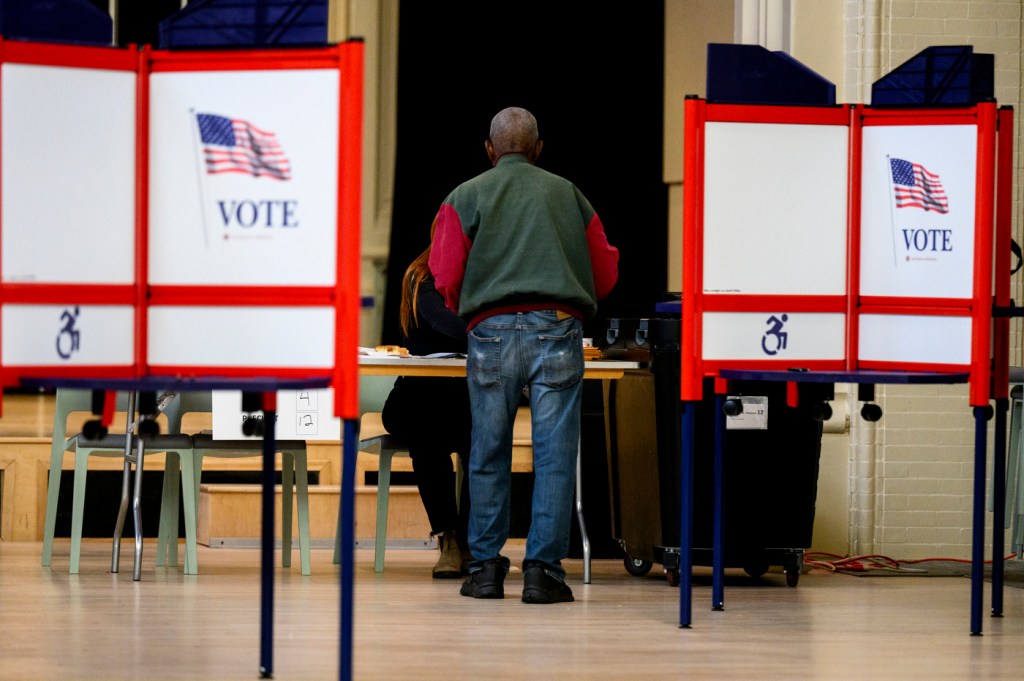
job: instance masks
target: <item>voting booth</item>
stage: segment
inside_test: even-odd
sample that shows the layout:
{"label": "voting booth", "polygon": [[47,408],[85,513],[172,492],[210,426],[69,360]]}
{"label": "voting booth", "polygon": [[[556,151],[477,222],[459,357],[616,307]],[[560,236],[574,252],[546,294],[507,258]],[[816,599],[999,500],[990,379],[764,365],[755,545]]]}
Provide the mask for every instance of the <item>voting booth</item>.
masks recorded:
{"label": "voting booth", "polygon": [[361,72],[354,69],[358,42],[314,51],[188,53],[38,45],[8,41],[2,44],[2,190],[0,284],[0,368],[5,386],[27,377],[328,377],[339,394],[337,416],[356,417],[355,374],[358,310]]}
{"label": "voting booth", "polygon": [[[310,407],[310,390],[333,388],[333,414],[346,423],[341,512],[351,520],[354,473],[359,294],[363,57],[362,42],[283,50],[225,49],[179,53],[145,47],[110,48],[0,40],[0,386],[91,388],[100,398],[97,414],[105,427],[113,410],[112,391],[237,390],[250,397],[246,411],[275,416],[278,389],[300,390],[295,411]],[[274,418],[266,418],[264,436],[261,674],[271,674]],[[342,677],[350,673],[351,638],[352,520],[343,535]],[[296,412],[296,431],[315,427]]]}
{"label": "voting booth", "polygon": [[970,372],[973,405],[987,405],[990,394],[993,282],[996,108],[992,102],[961,110],[873,110],[863,106],[823,109],[721,105],[691,99],[687,104],[687,125],[703,126],[701,158],[692,158],[695,174],[703,175],[702,205],[686,204],[689,218],[684,229],[684,316],[683,400],[699,396],[699,377],[716,375],[721,368],[854,371],[879,370]]}
{"label": "voting booth", "polygon": [[[896,70],[903,87],[878,88],[887,106],[771,101],[772,89],[760,80],[764,74],[784,74],[777,64],[754,71],[753,103],[738,102],[729,88],[725,102],[689,97],[685,103],[683,265],[681,386],[684,469],[693,427],[684,410],[702,399],[707,378],[711,380],[720,405],[715,421],[723,421],[731,380],[768,380],[786,383],[791,405],[800,401],[798,386],[820,385],[816,399],[828,403],[834,382],[856,383],[869,421],[882,415],[871,406],[874,385],[889,383],[968,383],[981,441],[976,446],[976,533],[984,530],[985,425],[992,399],[1005,401],[1008,389],[1008,327],[1000,313],[1008,304],[1013,111],[997,106],[971,76],[992,63],[966,47],[950,47],[921,59],[926,66]],[[980,630],[981,535],[976,534],[973,630]],[[721,563],[715,565],[714,609],[722,608]],[[733,46],[709,47],[709,58],[732,53]],[[742,54],[732,55],[725,68],[750,61]],[[892,93],[917,87],[923,92],[896,99]],[[719,92],[712,84],[715,69],[709,64],[709,92]],[[684,508],[693,501],[684,483]],[[687,625],[688,604],[682,603],[681,617]],[[716,547],[725,531],[716,526]],[[952,93],[958,100],[934,102]]]}

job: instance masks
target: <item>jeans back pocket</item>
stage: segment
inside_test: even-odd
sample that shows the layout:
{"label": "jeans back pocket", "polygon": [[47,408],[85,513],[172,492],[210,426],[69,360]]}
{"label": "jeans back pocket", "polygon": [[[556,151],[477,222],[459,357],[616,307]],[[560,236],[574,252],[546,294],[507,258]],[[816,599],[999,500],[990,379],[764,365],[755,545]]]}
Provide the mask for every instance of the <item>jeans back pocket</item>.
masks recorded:
{"label": "jeans back pocket", "polygon": [[543,379],[545,384],[552,388],[565,388],[575,384],[582,380],[584,367],[583,358],[582,342],[578,325],[574,325],[563,335],[555,335],[543,334],[539,335],[542,357]]}
{"label": "jeans back pocket", "polygon": [[497,336],[493,337],[485,337],[477,335],[474,331],[470,331],[467,352],[467,375],[468,379],[483,387],[493,387],[501,384],[501,338]]}

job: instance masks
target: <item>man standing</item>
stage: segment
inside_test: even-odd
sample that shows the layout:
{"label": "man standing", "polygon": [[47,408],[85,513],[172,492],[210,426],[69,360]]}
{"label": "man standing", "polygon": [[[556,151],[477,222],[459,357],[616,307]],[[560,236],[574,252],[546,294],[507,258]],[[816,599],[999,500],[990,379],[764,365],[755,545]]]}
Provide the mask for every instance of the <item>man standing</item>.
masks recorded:
{"label": "man standing", "polygon": [[608,244],[603,225],[590,203],[571,182],[534,166],[542,146],[535,117],[526,109],[511,107],[500,111],[492,120],[485,148],[494,167],[455,188],[440,207],[429,266],[448,306],[469,322],[467,373],[473,424],[469,474],[472,503],[468,540],[474,560],[460,594],[476,598],[502,598],[510,560],[500,554],[509,532],[513,424],[523,390],[528,389],[532,418],[534,484],[532,514],[523,564],[523,602],[554,603],[574,600],[561,563],[568,551],[580,426],[583,368],[582,321],[595,315],[598,301],[608,295],[617,281],[618,250]]}

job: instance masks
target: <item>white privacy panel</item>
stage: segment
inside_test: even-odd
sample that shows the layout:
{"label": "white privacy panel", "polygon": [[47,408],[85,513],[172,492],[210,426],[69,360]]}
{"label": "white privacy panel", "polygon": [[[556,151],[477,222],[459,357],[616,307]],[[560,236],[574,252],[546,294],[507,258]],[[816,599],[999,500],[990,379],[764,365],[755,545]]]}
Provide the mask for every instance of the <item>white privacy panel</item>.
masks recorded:
{"label": "white privacy panel", "polygon": [[703,232],[704,292],[709,293],[797,295],[842,295],[846,289],[848,165],[848,126],[818,125],[708,122],[705,127],[704,205]]}
{"label": "white privacy panel", "polygon": [[315,307],[151,306],[148,310],[149,335],[148,364],[155,366],[246,367],[284,367],[321,369],[334,367],[335,312],[333,308]]}
{"label": "white privacy panel", "polygon": [[49,283],[132,284],[135,274],[135,205],[136,77],[135,72],[4,63],[0,69],[0,152],[3,172],[0,187],[2,202],[2,270],[4,283]]}
{"label": "white privacy panel", "polygon": [[151,284],[333,286],[336,279],[338,181],[339,73],[329,69],[260,71],[161,72],[151,75],[149,274]]}
{"label": "white privacy panel", "polygon": [[935,364],[968,365],[971,361],[971,351],[972,319],[966,316],[894,315],[863,314],[860,318],[859,337],[859,361],[873,361],[898,362],[912,364]]}
{"label": "white privacy panel", "polygon": [[845,354],[846,315],[834,313],[785,313],[781,312],[731,313],[706,313],[702,320],[702,358],[710,360],[827,360],[842,359]]}
{"label": "white privacy panel", "polygon": [[31,305],[7,304],[2,306],[0,326],[3,330],[0,360],[4,366],[88,366],[92,365],[129,366],[134,362],[134,307],[127,305]]}
{"label": "white privacy panel", "polygon": [[973,288],[977,161],[977,125],[902,125],[897,126],[867,126],[863,130],[861,201],[861,291],[862,295],[932,298],[970,298]]}

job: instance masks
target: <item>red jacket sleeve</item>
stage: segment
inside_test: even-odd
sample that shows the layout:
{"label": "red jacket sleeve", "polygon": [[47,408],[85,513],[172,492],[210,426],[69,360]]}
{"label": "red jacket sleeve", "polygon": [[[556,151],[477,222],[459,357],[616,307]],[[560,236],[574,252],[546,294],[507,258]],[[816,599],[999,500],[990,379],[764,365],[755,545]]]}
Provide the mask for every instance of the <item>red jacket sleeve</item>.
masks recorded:
{"label": "red jacket sleeve", "polygon": [[464,233],[457,213],[451,205],[444,203],[439,211],[428,264],[434,279],[436,289],[444,298],[447,307],[458,313],[460,293],[471,243]]}
{"label": "red jacket sleeve", "polygon": [[608,243],[603,224],[595,212],[586,230],[586,235],[593,272],[596,297],[601,300],[608,296],[617,282],[618,272],[617,268],[619,255],[618,249]]}

